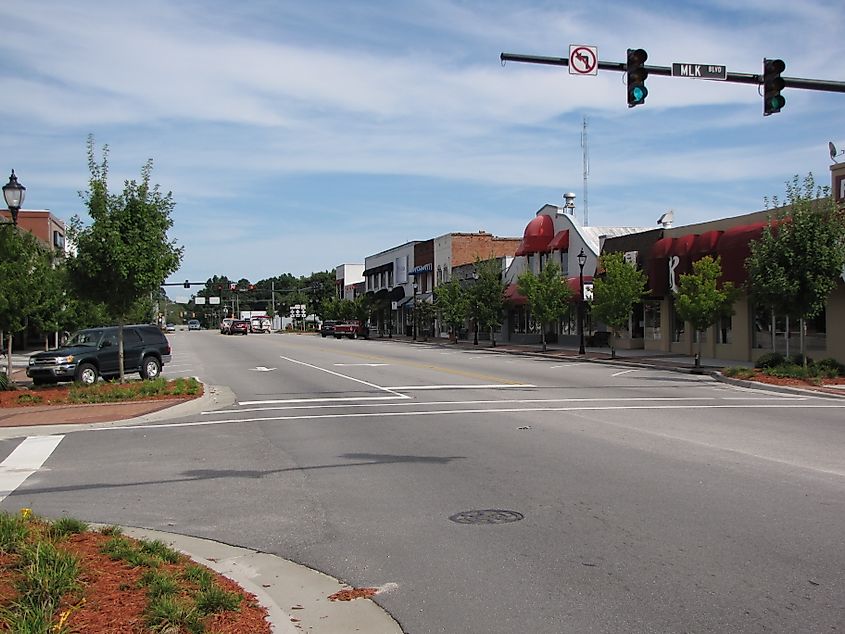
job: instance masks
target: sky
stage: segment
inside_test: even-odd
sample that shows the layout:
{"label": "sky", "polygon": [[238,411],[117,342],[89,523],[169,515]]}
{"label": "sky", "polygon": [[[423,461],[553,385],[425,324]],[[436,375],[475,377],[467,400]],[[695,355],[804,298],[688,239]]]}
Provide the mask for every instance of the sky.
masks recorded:
{"label": "sky", "polygon": [[[547,203],[562,205],[564,192],[576,193],[576,217],[584,223],[585,165],[588,225],[657,227],[657,218],[672,208],[677,226],[758,211],[796,175],[814,174],[818,183],[830,184],[829,141],[845,151],[845,93],[785,89],[783,111],[764,118],[758,86],[651,75],[645,105],[627,108],[624,72],[601,71],[595,76],[575,76],[563,67],[499,61],[501,52],[568,58],[570,45],[595,46],[600,61],[625,62],[627,48],[645,48],[650,66],[695,63],[724,65],[729,73],[761,73],[763,57],[784,59],[784,76],[845,82],[845,14],[840,0],[595,1],[580,3],[533,0],[407,0],[403,2],[308,0],[172,1],[2,0],[1,81],[0,171],[13,169],[26,189],[25,209],[50,209],[58,218],[87,217],[80,193],[88,185],[86,138],[109,147],[110,189],[119,193],[125,179],[138,179],[146,159],[154,159],[152,179],[176,201],[170,237],[185,249],[182,265],[167,281],[203,281],[216,274],[253,282],[280,274],[308,275],[349,263],[412,240],[425,240],[455,231],[520,237],[537,210]],[[167,294],[180,301],[188,293],[172,286]],[[588,161],[581,139],[586,120]]]}

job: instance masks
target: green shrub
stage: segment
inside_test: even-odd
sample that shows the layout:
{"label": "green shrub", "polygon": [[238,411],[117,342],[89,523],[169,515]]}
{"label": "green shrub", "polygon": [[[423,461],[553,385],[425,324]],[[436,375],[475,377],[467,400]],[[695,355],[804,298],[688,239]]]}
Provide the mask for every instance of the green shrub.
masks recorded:
{"label": "green shrub", "polygon": [[776,352],[770,352],[762,355],[756,360],[755,365],[756,368],[763,369],[770,368],[781,365],[785,362],[785,356]]}
{"label": "green shrub", "polygon": [[196,597],[196,606],[200,613],[204,614],[208,614],[226,611],[239,611],[242,597],[235,593],[224,590],[218,586],[214,585],[199,592]]}
{"label": "green shrub", "polygon": [[838,376],[845,376],[845,364],[841,363],[833,358],[825,358],[815,363],[815,367],[821,375],[827,378],[834,378]]}
{"label": "green shrub", "polygon": [[25,520],[21,517],[4,512],[0,512],[0,552],[7,553],[17,552],[24,542],[29,533],[29,529]]}
{"label": "green shrub", "polygon": [[62,517],[55,521],[50,528],[50,535],[56,538],[61,538],[71,534],[77,534],[86,532],[89,527],[87,523],[70,517]]}
{"label": "green shrub", "polygon": [[12,389],[14,389],[8,377],[5,373],[0,373],[0,391],[6,391]]}
{"label": "green shrub", "polygon": [[32,394],[25,392],[17,396],[17,402],[20,404],[35,404],[43,402],[43,397],[37,394]]}
{"label": "green shrub", "polygon": [[804,380],[808,380],[814,376],[813,370],[810,366],[806,368],[802,365],[798,365],[790,363],[784,363],[775,367],[771,367],[764,369],[764,373],[770,376],[781,378],[792,378]]}
{"label": "green shrub", "polygon": [[805,357],[806,359],[806,363],[809,367],[814,361],[809,357],[800,353],[796,353],[791,355],[790,355],[787,361],[792,364],[797,365],[805,365]]}
{"label": "green shrub", "polygon": [[728,377],[742,379],[749,379],[754,377],[756,373],[754,369],[743,367],[727,367],[722,370],[722,374]]}

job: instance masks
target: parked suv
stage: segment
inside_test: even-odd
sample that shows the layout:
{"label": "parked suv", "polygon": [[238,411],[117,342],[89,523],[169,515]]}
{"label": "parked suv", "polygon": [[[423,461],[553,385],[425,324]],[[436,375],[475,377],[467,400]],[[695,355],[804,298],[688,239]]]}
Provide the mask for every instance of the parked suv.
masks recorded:
{"label": "parked suv", "polygon": [[[38,385],[67,381],[76,381],[86,384],[94,384],[100,376],[110,378],[119,376],[118,338],[118,326],[85,329],[77,332],[60,348],[47,352],[36,353],[30,357],[26,373]],[[163,364],[171,362],[171,348],[164,333],[155,325],[128,325],[123,327],[124,349],[124,373],[138,372],[144,380],[159,377]]]}

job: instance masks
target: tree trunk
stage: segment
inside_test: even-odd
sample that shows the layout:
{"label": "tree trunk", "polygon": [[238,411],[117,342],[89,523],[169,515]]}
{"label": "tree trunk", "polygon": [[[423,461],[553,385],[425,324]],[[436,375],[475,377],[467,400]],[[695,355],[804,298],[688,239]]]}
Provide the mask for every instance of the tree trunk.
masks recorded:
{"label": "tree trunk", "polygon": [[491,343],[491,347],[496,347],[496,343],[495,336],[494,328],[491,326],[490,331]]}
{"label": "tree trunk", "polygon": [[544,352],[548,351],[547,350],[546,340],[545,333],[545,329],[543,325],[541,331],[542,351]]}
{"label": "tree trunk", "polygon": [[697,353],[695,357],[695,368],[700,368],[701,355],[702,349],[702,331],[697,329]]}
{"label": "tree trunk", "polygon": [[802,317],[799,322],[800,334],[800,350],[802,357],[803,362],[803,366],[806,370],[807,366],[806,343],[805,336],[805,321]]}
{"label": "tree trunk", "polygon": [[614,359],[616,358],[616,350],[615,346],[616,332],[617,331],[613,330],[611,332],[610,344],[611,350],[611,358]]}
{"label": "tree trunk", "polygon": [[785,349],[786,357],[788,358],[790,353],[789,349],[790,327],[789,315],[787,315],[785,319],[786,328],[785,329]]}
{"label": "tree trunk", "polygon": [[124,382],[125,375],[124,370],[124,333],[122,320],[120,320],[118,324],[118,353],[119,375],[120,384]]}
{"label": "tree trunk", "polygon": [[[11,332],[7,334],[8,338],[8,342],[6,352],[7,367],[6,372],[8,378],[11,383],[12,379],[12,347],[13,337]],[[2,342],[1,338],[0,342]]]}

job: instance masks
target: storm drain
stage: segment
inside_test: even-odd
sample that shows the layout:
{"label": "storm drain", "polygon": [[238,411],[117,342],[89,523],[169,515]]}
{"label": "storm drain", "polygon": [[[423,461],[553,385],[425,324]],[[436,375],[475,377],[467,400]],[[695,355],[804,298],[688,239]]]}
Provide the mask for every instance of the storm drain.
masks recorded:
{"label": "storm drain", "polygon": [[486,509],[482,510],[472,510],[459,512],[449,517],[450,520],[459,524],[470,524],[481,525],[502,524],[516,522],[524,519],[524,515],[516,511],[497,509]]}

